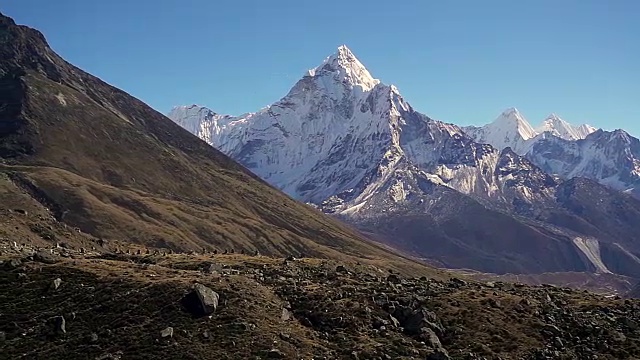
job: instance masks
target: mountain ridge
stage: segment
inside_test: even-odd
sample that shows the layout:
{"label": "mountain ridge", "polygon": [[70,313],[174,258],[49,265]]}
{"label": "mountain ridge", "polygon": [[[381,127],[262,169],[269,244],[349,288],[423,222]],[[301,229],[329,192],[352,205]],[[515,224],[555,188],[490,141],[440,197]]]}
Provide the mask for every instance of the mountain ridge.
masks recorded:
{"label": "mountain ridge", "polygon": [[487,143],[499,149],[503,149],[509,147],[521,155],[526,154],[534,145],[538,141],[548,136],[555,136],[566,140],[573,141],[583,139],[598,129],[586,124],[578,126],[572,125],[561,118],[557,114],[553,113],[546,117],[540,125],[534,128],[524,116],[515,108],[509,108],[504,111],[492,122],[483,126],[467,126],[463,128],[476,142]]}
{"label": "mountain ridge", "polygon": [[[489,272],[600,271],[601,256],[599,250],[619,257],[626,265],[624,273],[631,276],[640,275],[640,265],[631,254],[640,251],[633,242],[614,247],[614,228],[599,232],[587,226],[588,216],[607,216],[594,207],[590,214],[580,214],[580,206],[590,207],[591,198],[583,197],[576,199],[577,203],[562,201],[563,197],[571,198],[576,190],[563,180],[549,174],[529,159],[508,148],[502,149],[475,141],[463,128],[431,119],[413,109],[395,86],[377,83],[369,90],[356,84],[359,80],[349,76],[346,70],[328,68],[323,72],[309,72],[295,84],[285,97],[265,109],[221,123],[215,119],[201,127],[211,129],[207,141],[235,159],[262,178],[299,200],[313,205],[384,239],[391,239],[391,244],[421,256],[430,256],[450,267],[470,267]],[[507,124],[514,119],[523,127],[514,129],[535,138],[535,131],[515,108],[504,113]],[[623,201],[617,193],[604,191],[599,185],[588,182],[575,182],[576,188],[601,194],[608,201]],[[531,247],[514,242],[510,230],[529,239]],[[634,225],[630,223],[622,232],[629,236]],[[573,222],[586,225],[581,228],[570,228]],[[628,206],[634,210],[640,203],[631,201]],[[494,227],[510,229],[496,234]],[[555,251],[555,258],[549,258],[549,248]],[[339,57],[341,49],[328,59]],[[179,121],[175,113],[168,116]]]}

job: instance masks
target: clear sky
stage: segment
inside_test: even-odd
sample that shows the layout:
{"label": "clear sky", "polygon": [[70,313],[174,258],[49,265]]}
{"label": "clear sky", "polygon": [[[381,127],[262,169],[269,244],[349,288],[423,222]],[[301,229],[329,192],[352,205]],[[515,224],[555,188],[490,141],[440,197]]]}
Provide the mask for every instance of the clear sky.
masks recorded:
{"label": "clear sky", "polygon": [[402,1],[356,0],[234,0],[226,1],[204,0],[5,0],[0,5],[0,11],[22,23],[41,29],[54,49],[69,61],[141,99],[165,114],[174,105],[195,103],[207,106],[218,112],[237,115],[257,110],[281,98],[308,68],[316,66],[345,43],[377,78],[388,84],[395,84],[414,108],[432,117],[461,125],[486,123],[493,120],[504,108],[516,106],[535,126],[553,111],[572,123],[586,122],[606,129],[623,128],[635,135],[640,135],[640,0],[541,0],[529,1],[499,0],[406,0]]}

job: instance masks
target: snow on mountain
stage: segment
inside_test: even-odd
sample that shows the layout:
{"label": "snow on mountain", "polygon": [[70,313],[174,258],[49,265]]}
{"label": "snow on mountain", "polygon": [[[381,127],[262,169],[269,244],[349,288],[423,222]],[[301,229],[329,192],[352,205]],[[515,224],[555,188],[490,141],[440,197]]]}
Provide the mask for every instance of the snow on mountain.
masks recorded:
{"label": "snow on mountain", "polygon": [[506,110],[491,123],[482,127],[467,127],[463,129],[478,142],[490,144],[499,149],[503,149],[509,147],[518,153],[522,153],[527,148],[529,140],[539,135],[516,108],[510,108]]}
{"label": "snow on mountain", "polygon": [[[169,117],[208,142],[240,162],[262,178],[301,201],[317,204],[331,203],[333,211],[353,211],[382,189],[391,197],[400,200],[410,192],[402,178],[409,172],[447,186],[465,193],[487,198],[496,197],[502,188],[501,179],[493,175],[500,158],[500,151],[490,146],[476,143],[457,126],[433,120],[415,111],[404,99],[395,86],[383,84],[374,78],[346,46],[340,46],[336,53],[326,59],[317,67],[308,71],[281,100],[258,112],[239,117],[222,117],[205,108],[195,107],[179,107],[170,113]],[[535,132],[515,109],[497,121],[495,125],[508,124],[514,119],[520,126],[508,135],[534,136]]]}
{"label": "snow on mountain", "polygon": [[194,105],[188,106],[176,106],[169,113],[168,117],[187,130],[209,143],[212,141],[212,136],[218,136],[223,130],[234,118],[227,115],[220,115],[205,107]]}
{"label": "snow on mountain", "polygon": [[482,127],[468,127],[463,129],[476,141],[490,144],[501,149],[509,147],[519,154],[526,157],[545,171],[565,179],[583,177],[594,180],[605,185],[640,197],[640,152],[637,139],[621,130],[610,132],[598,130],[588,125],[573,126],[555,114],[549,115],[538,128],[533,129],[516,109],[506,109],[494,122]]}
{"label": "snow on mountain", "polygon": [[308,76],[314,77],[317,75],[323,75],[331,74],[333,78],[339,82],[348,83],[361,88],[364,91],[369,91],[381,82],[377,79],[374,79],[364,66],[345,45],[341,45],[338,49],[336,53],[325,59],[322,64],[315,68],[308,71]]}
{"label": "snow on mountain", "polygon": [[583,139],[597,130],[592,126],[585,124],[576,127],[563,120],[557,115],[552,113],[544,120],[541,126],[536,129],[536,134],[541,134],[545,132],[548,132],[555,136],[559,137],[566,140],[576,140]]}
{"label": "snow on mountain", "polygon": [[502,113],[494,122],[481,127],[470,126],[463,129],[476,141],[490,144],[497,148],[502,149],[509,147],[522,156],[546,133],[567,140],[577,140],[582,139],[597,129],[585,124],[578,126],[574,126],[565,121],[555,114],[551,114],[545,119],[541,125],[534,129],[519,111],[515,108],[509,108]]}
{"label": "snow on mountain", "polygon": [[541,139],[530,149],[526,155],[529,159],[546,171],[567,179],[578,177],[582,177],[595,180],[604,185],[640,196],[640,140],[631,136],[623,130],[616,130],[612,132],[599,130],[590,134],[585,138],[574,141],[567,140],[554,136],[549,136]]}
{"label": "snow on mountain", "polygon": [[[596,198],[615,205],[627,199],[617,199],[618,193],[588,180],[562,182],[547,173],[571,172],[573,168],[562,164],[579,161],[595,150],[581,149],[577,144],[599,135],[598,131],[577,142],[559,138],[582,136],[592,128],[574,128],[555,118],[544,124],[544,132],[536,131],[516,109],[508,109],[492,123],[482,128],[464,128],[434,120],[414,110],[394,85],[386,85],[374,78],[346,46],[340,46],[337,52],[306,73],[281,100],[257,112],[235,117],[221,115],[200,106],[177,107],[167,116],[241,163],[257,175],[297,199],[334,214],[383,236],[392,237],[391,243],[425,255],[435,256],[449,266],[478,268],[487,271],[586,271],[595,265],[583,261],[582,251],[571,239],[577,238],[620,239],[600,230],[612,224],[600,210],[603,202],[593,205]],[[550,154],[539,152],[534,162],[520,155],[546,140],[566,144]],[[615,145],[610,152],[601,150],[603,155],[626,154],[625,145]],[[635,221],[628,221],[632,226],[623,234],[629,238],[635,236]],[[620,155],[618,162],[631,166],[637,164]],[[589,226],[596,219],[605,219],[596,229]],[[610,139],[611,144],[625,141],[622,135]],[[609,171],[602,168],[596,172],[603,178]],[[630,203],[628,209],[640,208],[640,204]],[[633,140],[629,137],[629,150],[632,154]],[[598,165],[579,165],[586,170]],[[629,267],[640,271],[640,263]],[[632,241],[623,243],[627,249]],[[543,163],[543,169],[533,163]],[[557,202],[561,194],[564,202]]]}

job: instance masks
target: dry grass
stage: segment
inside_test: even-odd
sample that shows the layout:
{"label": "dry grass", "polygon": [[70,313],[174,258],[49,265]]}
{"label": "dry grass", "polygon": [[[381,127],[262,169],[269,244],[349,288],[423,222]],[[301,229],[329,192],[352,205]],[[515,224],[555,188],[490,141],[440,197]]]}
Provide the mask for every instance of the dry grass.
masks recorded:
{"label": "dry grass", "polygon": [[[384,330],[378,330],[377,319],[389,319],[386,306],[393,303],[426,309],[435,313],[444,330],[441,340],[453,359],[468,359],[470,353],[489,359],[535,359],[537,350],[552,347],[560,359],[581,359],[588,354],[597,354],[600,359],[629,359],[640,356],[640,330],[626,325],[640,320],[634,309],[640,309],[638,301],[608,300],[598,296],[560,288],[517,286],[500,283],[494,287],[478,284],[410,278],[397,285],[384,281],[389,269],[369,264],[343,264],[349,273],[336,272],[337,262],[332,260],[306,259],[285,262],[280,258],[231,255],[194,256],[176,254],[164,256],[117,255],[106,258],[78,257],[53,265],[28,262],[22,268],[11,270],[0,268],[0,329],[8,336],[2,350],[12,358],[94,358],[106,354],[120,354],[123,359],[263,359],[267,351],[275,347],[292,359],[330,358],[335,359],[370,358],[390,356],[394,359],[425,358],[431,351],[420,339],[390,325]],[[181,306],[180,300],[194,282],[203,283],[221,294],[220,308],[210,318],[193,319]],[[54,335],[49,319],[60,315],[67,319],[67,334]],[[554,335],[545,330],[552,317],[565,344],[564,348],[556,349]],[[168,326],[175,328],[172,341],[158,339],[161,330]],[[282,308],[289,301],[294,320],[282,321]],[[64,281],[57,291],[50,289],[51,281],[58,276]],[[219,271],[211,274],[201,271],[213,263]],[[92,333],[98,334],[98,342],[89,340]]]}

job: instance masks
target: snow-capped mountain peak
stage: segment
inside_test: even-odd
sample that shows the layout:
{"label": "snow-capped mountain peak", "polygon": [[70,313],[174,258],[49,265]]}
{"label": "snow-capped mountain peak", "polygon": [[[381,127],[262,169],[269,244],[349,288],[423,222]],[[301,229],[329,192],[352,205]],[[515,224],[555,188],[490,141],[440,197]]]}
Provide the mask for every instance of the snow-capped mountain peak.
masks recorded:
{"label": "snow-capped mountain peak", "polygon": [[341,45],[334,54],[328,57],[317,67],[308,71],[307,75],[312,77],[323,76],[329,76],[341,82],[349,85],[362,87],[362,91],[370,91],[374,87],[381,82],[374,78],[365,67],[355,56],[346,45]]}
{"label": "snow-capped mountain peak", "polygon": [[[340,206],[331,208],[342,211],[364,204],[372,196],[392,186],[395,199],[400,199],[410,191],[403,179],[412,179],[422,172],[450,187],[470,192],[480,188],[486,195],[498,188],[492,179],[484,180],[500,154],[490,147],[473,143],[457,126],[441,123],[416,112],[393,85],[386,85],[375,79],[345,45],[297,82],[285,97],[266,108],[246,116],[202,123],[197,135],[238,161],[263,179],[301,201],[318,204],[339,199]],[[173,113],[168,116],[179,124],[184,123],[183,114]],[[461,182],[461,171],[473,175]],[[485,175],[479,164],[486,164]],[[203,136],[207,128],[209,136]]]}
{"label": "snow-capped mountain peak", "polygon": [[587,135],[593,133],[597,131],[598,129],[590,125],[586,124],[583,124],[578,127],[579,132]]}
{"label": "snow-capped mountain peak", "polygon": [[478,142],[483,143],[490,144],[499,149],[503,149],[509,147],[518,153],[522,153],[528,145],[527,141],[535,137],[537,133],[522,114],[514,106],[503,111],[493,122],[482,127],[474,127],[472,126],[464,128],[464,131]]}
{"label": "snow-capped mountain peak", "polygon": [[176,122],[176,123],[197,136],[208,142],[211,141],[213,135],[219,134],[223,127],[234,119],[232,116],[219,114],[206,107],[193,104],[185,106],[177,106],[173,107],[167,116]]}
{"label": "snow-capped mountain peak", "polygon": [[554,136],[565,140],[572,141],[583,139],[597,130],[593,127],[585,124],[578,126],[574,126],[569,123],[553,112],[544,120],[540,126],[534,129],[519,111],[515,108],[508,108],[495,120],[491,123],[481,127],[470,126],[463,129],[478,142],[490,144],[499,149],[510,147],[518,154],[523,155],[527,153],[535,143],[549,136]]}
{"label": "snow-capped mountain peak", "polygon": [[490,124],[494,129],[502,129],[507,132],[514,132],[516,133],[525,140],[535,137],[537,133],[516,107],[511,107],[502,112],[503,113]]}
{"label": "snow-capped mountain peak", "polygon": [[552,113],[544,120],[541,126],[536,129],[536,133],[540,134],[545,132],[549,132],[553,135],[566,140],[576,140],[583,139],[588,135],[596,130],[596,129],[586,124],[576,127],[565,121],[556,114]]}
{"label": "snow-capped mountain peak", "polygon": [[617,129],[612,132],[612,137],[610,137],[614,140],[619,140],[624,143],[631,143],[631,137],[625,130],[621,129]]}

